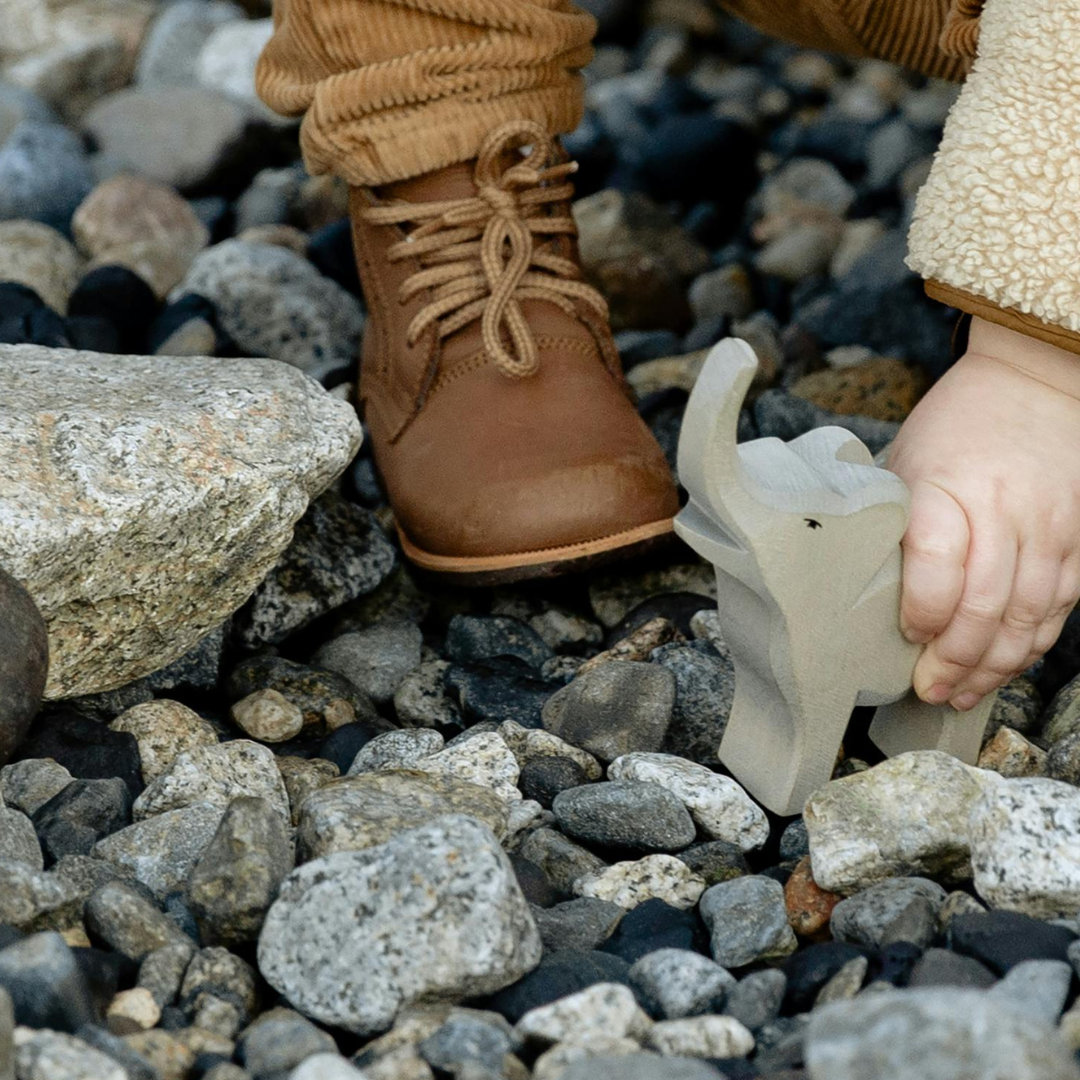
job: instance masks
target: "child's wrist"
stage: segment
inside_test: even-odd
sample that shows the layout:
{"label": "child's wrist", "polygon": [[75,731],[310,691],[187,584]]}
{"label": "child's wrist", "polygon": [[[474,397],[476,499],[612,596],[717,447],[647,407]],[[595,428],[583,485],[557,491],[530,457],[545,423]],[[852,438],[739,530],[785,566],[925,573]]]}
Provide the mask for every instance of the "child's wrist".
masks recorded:
{"label": "child's wrist", "polygon": [[1040,382],[1080,399],[1080,358],[1076,354],[1035,338],[974,316],[971,325],[967,354],[999,361]]}

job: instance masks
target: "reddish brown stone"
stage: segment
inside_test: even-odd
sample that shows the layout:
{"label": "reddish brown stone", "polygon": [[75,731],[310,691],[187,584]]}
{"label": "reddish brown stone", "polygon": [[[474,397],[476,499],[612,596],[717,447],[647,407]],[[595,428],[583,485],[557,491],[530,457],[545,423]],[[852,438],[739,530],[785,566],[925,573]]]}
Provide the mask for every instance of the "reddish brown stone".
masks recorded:
{"label": "reddish brown stone", "polygon": [[785,886],[785,901],[789,922],[795,932],[801,937],[819,940],[830,938],[829,921],[834,907],[843,899],[840,895],[822,890],[813,879],[809,855],[799,862]]}

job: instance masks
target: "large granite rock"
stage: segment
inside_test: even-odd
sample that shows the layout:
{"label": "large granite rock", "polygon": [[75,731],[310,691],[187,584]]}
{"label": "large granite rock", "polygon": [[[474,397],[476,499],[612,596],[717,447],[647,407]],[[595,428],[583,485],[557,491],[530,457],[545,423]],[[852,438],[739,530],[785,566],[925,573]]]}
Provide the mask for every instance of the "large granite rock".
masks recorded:
{"label": "large granite rock", "polygon": [[40,704],[46,681],[48,662],[48,646],[45,624],[32,599],[20,584],[0,569],[0,763],[6,762],[25,733]]}
{"label": "large granite rock", "polygon": [[418,1002],[451,1001],[494,992],[516,981],[537,965],[541,955],[540,937],[509,862],[489,828],[470,818],[452,814],[367,851],[332,854],[303,866],[286,879],[263,927],[258,953],[260,970],[268,982],[302,1013],[315,1020],[366,1036],[388,1029],[401,1009]]}
{"label": "large granite rock", "polygon": [[27,346],[0,346],[0,561],[22,581],[45,617],[52,658],[46,697],[57,698],[112,689],[175,661],[242,603],[278,560],[306,506],[342,472],[358,446],[361,431],[351,408],[287,365],[265,360],[119,357]]}
{"label": "large granite rock", "polygon": [[918,751],[899,755],[873,768],[826,784],[808,799],[804,814],[815,882],[826,890],[847,895],[889,878],[899,876],[925,876],[944,882],[958,882],[972,877],[967,814],[983,791],[1001,781],[997,774],[968,766],[940,751]]}
{"label": "large granite rock", "polygon": [[988,789],[971,807],[969,826],[975,889],[992,908],[1018,911],[1042,919],[1075,917],[1080,908],[1080,860],[1077,843],[1080,836],[1080,793],[1073,785],[1042,777],[1010,780]]}

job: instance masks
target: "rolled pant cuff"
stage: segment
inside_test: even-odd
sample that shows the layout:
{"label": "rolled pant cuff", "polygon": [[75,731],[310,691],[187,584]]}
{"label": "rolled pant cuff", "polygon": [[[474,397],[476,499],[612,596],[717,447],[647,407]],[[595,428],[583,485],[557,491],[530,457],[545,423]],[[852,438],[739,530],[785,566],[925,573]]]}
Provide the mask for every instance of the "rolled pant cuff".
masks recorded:
{"label": "rolled pant cuff", "polygon": [[320,123],[318,104],[307,113],[300,134],[306,167],[312,174],[331,173],[342,177],[351,185],[373,187],[408,179],[476,158],[489,132],[510,120],[534,120],[556,135],[573,131],[582,120],[583,96],[580,76],[568,76],[566,83],[556,87],[504,93],[490,100],[468,101],[456,96],[415,107],[385,111],[375,121],[369,116],[352,122]]}

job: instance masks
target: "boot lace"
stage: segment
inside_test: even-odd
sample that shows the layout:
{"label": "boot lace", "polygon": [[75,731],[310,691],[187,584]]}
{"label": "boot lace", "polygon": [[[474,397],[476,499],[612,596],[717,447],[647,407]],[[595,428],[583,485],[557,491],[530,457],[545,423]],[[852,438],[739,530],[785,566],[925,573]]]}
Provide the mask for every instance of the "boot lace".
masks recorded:
{"label": "boot lace", "polygon": [[[486,353],[505,375],[518,378],[532,376],[539,368],[538,345],[520,306],[523,300],[543,300],[582,320],[593,333],[605,362],[613,371],[619,361],[606,331],[608,306],[597,290],[583,281],[576,262],[552,250],[559,238],[576,236],[576,227],[570,213],[552,213],[553,205],[569,201],[574,189],[566,178],[578,169],[575,162],[558,162],[555,141],[538,123],[514,120],[493,131],[482,148],[473,173],[477,191],[473,197],[426,203],[396,202],[365,210],[367,220],[376,225],[413,226],[406,239],[389,247],[388,260],[417,259],[421,268],[404,282],[398,294],[403,304],[424,290],[431,290],[431,300],[417,314],[406,331],[411,345],[434,326],[440,341],[479,319]],[[531,149],[519,162],[517,151],[526,145]],[[507,165],[508,151],[514,151],[514,163]]]}

